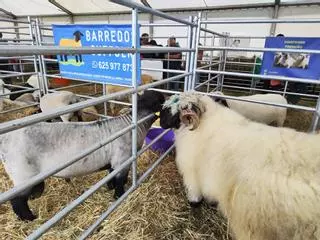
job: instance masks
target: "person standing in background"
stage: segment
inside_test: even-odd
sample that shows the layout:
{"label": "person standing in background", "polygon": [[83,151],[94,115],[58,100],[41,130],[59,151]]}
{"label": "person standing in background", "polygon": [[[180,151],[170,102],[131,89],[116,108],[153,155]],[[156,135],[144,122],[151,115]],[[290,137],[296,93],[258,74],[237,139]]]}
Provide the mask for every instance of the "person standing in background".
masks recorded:
{"label": "person standing in background", "polygon": [[[164,57],[165,59],[169,59],[164,61],[163,62],[163,67],[164,69],[181,70],[181,66],[182,54],[181,52],[170,52],[172,53],[165,54]],[[172,36],[168,39],[167,43],[167,47],[180,47],[180,45],[176,42],[176,38],[173,36]],[[180,87],[178,82],[175,82],[178,81],[182,81],[179,79],[174,82],[170,82],[169,85],[169,89],[172,90],[176,91],[179,90]],[[164,78],[168,78],[173,77],[179,75],[179,73],[165,73],[164,71]],[[174,61],[169,61],[172,60]]]}

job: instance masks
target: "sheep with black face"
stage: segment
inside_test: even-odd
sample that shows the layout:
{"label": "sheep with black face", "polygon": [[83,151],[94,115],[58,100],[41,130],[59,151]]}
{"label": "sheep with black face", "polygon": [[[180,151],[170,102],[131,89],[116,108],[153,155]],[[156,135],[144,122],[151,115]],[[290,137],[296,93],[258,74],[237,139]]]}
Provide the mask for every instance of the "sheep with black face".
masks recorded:
{"label": "sheep with black face", "polygon": [[[73,122],[39,123],[4,134],[0,135],[0,155],[6,171],[13,182],[15,186],[25,182],[32,177],[57,166],[71,159],[85,149],[97,143],[98,139],[104,139],[128,126],[132,121],[130,113],[115,118],[92,122]],[[58,177],[67,178],[89,174],[111,166],[110,171],[117,168],[131,156],[131,131],[125,134],[54,175]],[[160,110],[165,100],[161,93],[154,91],[145,91],[143,94],[138,96],[138,119],[141,119],[151,114],[155,115],[137,126],[137,139],[138,151],[142,146],[148,130],[158,117],[154,114]],[[11,200],[11,204],[15,213],[23,220],[32,220],[36,218],[28,207],[28,198],[38,192],[41,194],[44,189],[44,181],[36,186],[26,190],[21,194]],[[114,197],[118,199],[124,192],[124,185],[126,182],[130,166],[118,173],[108,186],[115,189]]]}
{"label": "sheep with black face", "polygon": [[274,127],[251,121],[240,114],[214,101],[209,96],[202,96],[191,93],[183,93],[179,96],[173,96],[164,104],[164,108],[160,113],[160,124],[162,128],[175,128],[176,162],[179,170],[183,177],[188,199],[191,203],[198,204],[203,198],[210,201],[218,201],[220,210],[224,213],[237,240],[245,240],[249,239],[260,240],[280,239],[284,240],[301,239],[316,240],[320,239],[320,210],[318,206],[320,199],[320,150],[319,146],[320,135],[303,133],[288,128]]}

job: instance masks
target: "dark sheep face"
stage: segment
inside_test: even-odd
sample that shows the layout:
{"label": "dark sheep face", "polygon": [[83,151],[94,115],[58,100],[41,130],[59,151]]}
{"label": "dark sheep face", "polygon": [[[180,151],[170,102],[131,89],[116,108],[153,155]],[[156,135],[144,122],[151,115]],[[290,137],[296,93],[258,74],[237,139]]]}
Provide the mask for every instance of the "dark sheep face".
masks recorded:
{"label": "dark sheep face", "polygon": [[160,124],[161,128],[166,129],[172,128],[177,129],[180,127],[181,120],[180,119],[179,112],[173,115],[172,116],[171,109],[172,108],[165,108],[160,111]]}
{"label": "dark sheep face", "polygon": [[160,111],[162,108],[163,103],[165,102],[165,98],[163,94],[159,92],[151,90],[146,90],[142,95],[138,95],[138,108],[141,109],[147,110],[155,113]]}

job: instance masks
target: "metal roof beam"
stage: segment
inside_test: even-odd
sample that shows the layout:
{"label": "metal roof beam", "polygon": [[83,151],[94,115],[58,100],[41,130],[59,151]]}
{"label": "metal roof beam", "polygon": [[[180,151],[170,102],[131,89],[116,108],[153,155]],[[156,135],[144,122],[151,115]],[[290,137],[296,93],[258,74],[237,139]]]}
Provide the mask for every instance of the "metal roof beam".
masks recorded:
{"label": "metal roof beam", "polygon": [[145,6],[151,8],[152,8],[148,2],[146,1],[148,0],[141,0],[141,3]]}
{"label": "metal roof beam", "polygon": [[71,11],[67,9],[63,6],[57,2],[55,1],[57,0],[48,0],[48,2],[52,4],[61,10],[69,15],[73,16],[74,15]]}
{"label": "metal roof beam", "polygon": [[11,12],[8,11],[2,8],[0,8],[0,12],[1,12],[10,17],[14,19],[17,19],[17,16]]}
{"label": "metal roof beam", "polygon": [[57,0],[48,0],[49,2],[64,12],[69,15],[71,23],[74,23],[74,13],[69,10],[57,2],[55,1]]}

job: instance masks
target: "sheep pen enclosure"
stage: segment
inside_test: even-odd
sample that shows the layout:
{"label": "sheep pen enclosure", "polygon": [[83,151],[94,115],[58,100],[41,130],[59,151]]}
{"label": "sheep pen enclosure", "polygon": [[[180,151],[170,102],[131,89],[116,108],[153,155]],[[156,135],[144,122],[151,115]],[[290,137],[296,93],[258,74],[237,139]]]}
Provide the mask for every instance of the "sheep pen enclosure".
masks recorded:
{"label": "sheep pen enclosure", "polygon": [[[222,31],[220,26],[225,24],[244,25],[251,23],[257,27],[261,24],[319,24],[320,19],[288,19],[208,20],[208,14],[191,12],[187,18],[180,18],[146,7],[133,1],[111,0],[115,3],[130,10],[130,27],[133,37],[121,53],[125,56],[132,54],[130,60],[132,65],[129,84],[114,84],[124,91],[114,93],[107,90],[108,81],[64,76],[61,67],[67,65],[81,67],[86,55],[119,54],[116,47],[97,46],[93,48],[79,44],[81,35],[72,33],[76,38],[77,44],[67,49],[55,45],[53,26],[42,22],[41,18],[31,17],[9,21],[14,27],[9,27],[13,35],[20,27],[21,35],[17,36],[19,41],[9,38],[9,42],[0,43],[0,58],[8,62],[0,66],[7,66],[12,64],[9,60],[15,59],[20,68],[2,70],[4,83],[3,87],[19,93],[29,90],[34,92],[39,90],[44,95],[64,90],[74,93],[81,101],[48,113],[38,113],[40,101],[28,102],[21,107],[16,101],[3,101],[0,117],[0,135],[28,125],[48,120],[90,105],[95,107],[97,114],[85,113],[87,122],[110,119],[121,114],[123,109],[131,107],[132,111],[127,114],[133,117],[128,123],[128,129],[132,134],[130,144],[132,148],[130,160],[131,168],[125,194],[118,199],[113,199],[113,191],[107,189],[106,182],[98,188],[100,181],[107,181],[109,175],[106,170],[79,177],[72,177],[70,181],[55,177],[35,175],[46,182],[45,191],[40,198],[30,200],[28,204],[37,217],[34,221],[26,222],[18,220],[9,201],[14,195],[13,183],[6,172],[0,158],[0,239],[53,239],[155,239],[232,239],[228,221],[212,206],[206,203],[199,208],[192,208],[188,203],[182,178],[177,169],[175,161],[174,151],[159,152],[151,149],[150,144],[144,144],[140,153],[137,148],[138,103],[134,101],[136,94],[148,89],[163,93],[165,97],[187,91],[195,91],[201,94],[213,96],[216,90],[223,92],[226,99],[241,96],[247,96],[258,93],[275,93],[294,100],[283,106],[271,103],[272,106],[280,106],[288,109],[284,127],[292,128],[302,132],[313,132],[317,130],[320,110],[319,81],[311,78],[304,78],[277,76],[282,83],[281,88],[273,89],[263,84],[277,77],[260,72],[262,54],[271,53],[264,45],[265,36],[234,36]],[[164,47],[157,44],[151,52],[149,47],[142,47],[138,44],[140,31],[152,28],[156,32],[150,37],[161,41],[168,36],[157,35],[158,28],[163,28],[167,31],[178,32],[177,38],[180,42],[176,46]],[[179,61],[170,59],[170,53],[183,53],[181,57],[181,69],[177,70],[166,68],[164,63]],[[245,46],[240,50],[229,43],[233,39],[249,39],[258,44],[253,47]],[[319,55],[319,50],[311,49],[283,49],[279,47],[272,51],[297,52]],[[144,13],[169,22],[146,23],[143,17],[139,17]],[[138,85],[137,77],[147,74],[151,81]],[[107,139],[114,142],[119,131],[105,139],[97,139],[97,145],[102,143]],[[136,58],[139,54],[143,56],[154,54],[152,58]],[[0,101],[9,95],[5,94],[0,91]],[[126,90],[126,100],[118,100]],[[69,61],[60,54],[68,53]],[[251,53],[242,56],[233,52]],[[202,53],[205,57],[199,60],[197,55]],[[87,145],[81,154],[93,146]],[[114,103],[116,107],[112,112],[110,106]],[[106,68],[105,63],[95,66]],[[180,83],[176,89],[172,83]],[[159,127],[156,121],[151,127]],[[114,22],[108,20],[112,28]],[[271,104],[264,100],[262,104]],[[137,164],[133,160],[137,155]],[[138,59],[142,64],[139,69]],[[75,44],[71,38],[70,44]]]}

